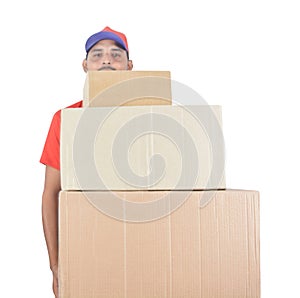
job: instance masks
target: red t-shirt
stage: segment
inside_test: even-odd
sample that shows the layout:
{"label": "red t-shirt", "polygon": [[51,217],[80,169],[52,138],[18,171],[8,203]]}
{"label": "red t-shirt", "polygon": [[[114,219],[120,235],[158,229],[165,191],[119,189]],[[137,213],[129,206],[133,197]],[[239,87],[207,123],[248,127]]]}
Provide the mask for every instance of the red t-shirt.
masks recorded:
{"label": "red t-shirt", "polygon": [[[58,170],[60,170],[60,137],[61,115],[61,109],[54,114],[48,133],[45,143],[41,158],[40,157],[40,162],[45,165],[50,166]],[[82,101],[80,101],[76,103],[67,107],[68,108],[78,108],[82,107]]]}

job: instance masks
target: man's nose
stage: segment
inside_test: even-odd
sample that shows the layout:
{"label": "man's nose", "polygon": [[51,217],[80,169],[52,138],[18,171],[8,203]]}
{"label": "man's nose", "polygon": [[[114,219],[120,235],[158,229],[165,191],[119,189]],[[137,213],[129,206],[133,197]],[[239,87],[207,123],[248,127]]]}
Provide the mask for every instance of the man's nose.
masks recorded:
{"label": "man's nose", "polygon": [[102,64],[111,64],[111,57],[109,53],[105,53],[102,61]]}

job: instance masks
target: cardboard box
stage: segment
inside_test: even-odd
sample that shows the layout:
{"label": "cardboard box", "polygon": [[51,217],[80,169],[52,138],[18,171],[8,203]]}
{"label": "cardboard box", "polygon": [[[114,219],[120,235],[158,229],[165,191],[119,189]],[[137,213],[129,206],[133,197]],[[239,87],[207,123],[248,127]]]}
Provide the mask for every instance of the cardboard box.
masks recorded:
{"label": "cardboard box", "polygon": [[186,192],[176,191],[170,192],[154,191],[94,192],[61,192],[59,202],[59,286],[61,298],[125,297],[130,298],[153,297],[238,298],[249,298],[260,297],[259,200],[258,191],[232,190],[225,191],[200,191]]}
{"label": "cardboard box", "polygon": [[91,71],[87,73],[84,89],[83,102],[83,107],[94,107],[113,106],[128,105],[132,106],[139,105],[172,105],[170,71]]}
{"label": "cardboard box", "polygon": [[61,181],[63,190],[161,190],[176,189],[180,190],[199,189],[225,189],[224,160],[224,146],[221,123],[221,106],[161,106],[151,106],[86,108],[66,109],[62,110],[61,135]]}

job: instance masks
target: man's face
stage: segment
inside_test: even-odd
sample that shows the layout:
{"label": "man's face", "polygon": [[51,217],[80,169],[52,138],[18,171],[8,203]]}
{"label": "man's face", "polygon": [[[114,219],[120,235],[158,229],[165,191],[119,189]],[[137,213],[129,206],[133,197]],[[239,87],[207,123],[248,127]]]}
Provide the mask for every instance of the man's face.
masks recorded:
{"label": "man's face", "polygon": [[83,67],[85,72],[90,71],[113,70],[132,70],[132,61],[128,60],[126,51],[121,48],[117,46],[115,42],[111,40],[102,40],[92,47],[88,53],[87,58],[83,62]]}

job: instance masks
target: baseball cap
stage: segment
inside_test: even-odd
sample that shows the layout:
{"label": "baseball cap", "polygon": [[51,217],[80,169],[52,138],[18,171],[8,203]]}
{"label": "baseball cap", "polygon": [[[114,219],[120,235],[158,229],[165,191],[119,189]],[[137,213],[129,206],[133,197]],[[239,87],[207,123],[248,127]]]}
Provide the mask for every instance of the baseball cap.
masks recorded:
{"label": "baseball cap", "polygon": [[97,43],[102,40],[106,39],[115,41],[119,46],[126,50],[128,56],[129,52],[128,45],[126,36],[122,33],[114,30],[107,26],[103,29],[103,30],[94,34],[87,39],[85,46],[86,52],[88,53],[91,48]]}

